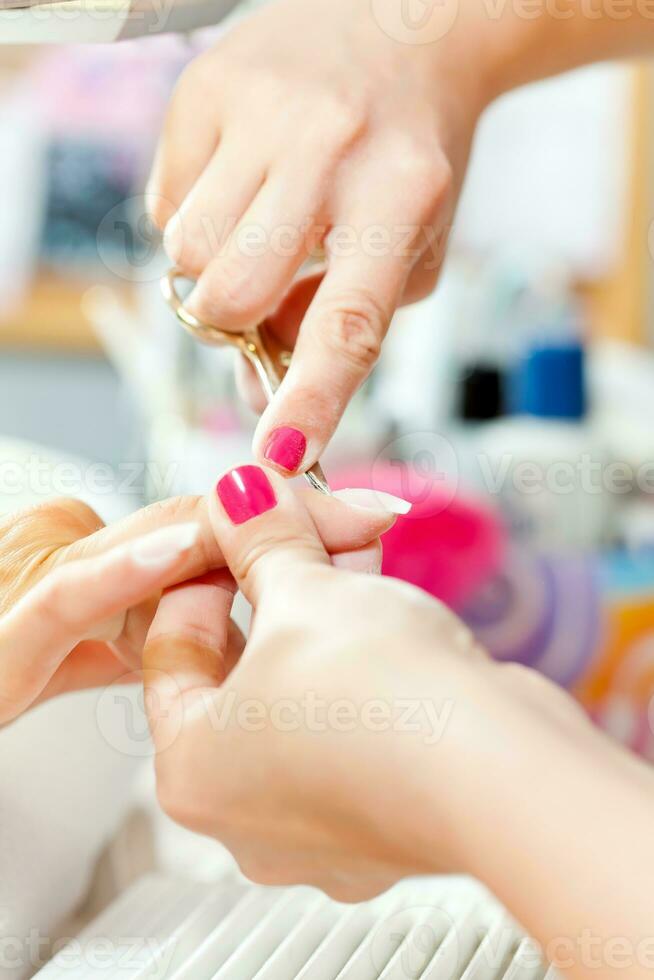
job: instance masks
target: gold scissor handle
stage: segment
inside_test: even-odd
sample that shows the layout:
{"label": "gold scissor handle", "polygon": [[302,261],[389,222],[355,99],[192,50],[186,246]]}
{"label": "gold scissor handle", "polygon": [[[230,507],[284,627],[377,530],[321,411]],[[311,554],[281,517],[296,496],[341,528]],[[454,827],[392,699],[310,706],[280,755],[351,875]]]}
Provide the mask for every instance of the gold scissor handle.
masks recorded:
{"label": "gold scissor handle", "polygon": [[[268,401],[271,401],[282,382],[290,363],[291,353],[282,349],[263,324],[248,329],[242,332],[232,333],[202,322],[187,311],[177,291],[177,282],[186,278],[179,269],[173,268],[161,281],[161,287],[164,298],[175,314],[185,330],[202,343],[211,346],[232,346],[239,350],[252,365],[262,386]],[[317,463],[303,475],[315,489],[327,495],[332,494],[321,465]]]}

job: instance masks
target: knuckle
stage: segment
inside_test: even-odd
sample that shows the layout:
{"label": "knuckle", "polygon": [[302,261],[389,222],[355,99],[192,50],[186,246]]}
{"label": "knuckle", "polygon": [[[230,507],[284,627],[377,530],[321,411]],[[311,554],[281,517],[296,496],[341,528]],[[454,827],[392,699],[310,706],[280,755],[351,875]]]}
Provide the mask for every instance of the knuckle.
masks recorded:
{"label": "knuckle", "polygon": [[287,580],[286,575],[292,575],[295,567],[298,553],[307,554],[316,551],[320,552],[320,548],[315,539],[308,530],[298,534],[295,529],[280,527],[261,532],[255,541],[250,540],[247,547],[236,560],[232,569],[236,576],[246,587],[252,583],[271,555],[275,555],[275,574],[272,581]]}
{"label": "knuckle", "polygon": [[47,623],[50,627],[55,626],[66,633],[73,633],[79,629],[81,625],[79,618],[76,614],[75,592],[69,571],[71,566],[64,566],[49,574],[40,585],[36,596],[39,618],[43,623]]}
{"label": "knuckle", "polygon": [[345,298],[335,304],[323,314],[320,331],[324,343],[339,359],[344,360],[358,373],[368,373],[379,359],[383,340],[387,329],[388,321],[387,315],[378,302],[370,296],[362,295]]}
{"label": "knuckle", "polygon": [[157,797],[160,807],[165,814],[177,823],[185,823],[179,819],[181,802],[184,798],[184,794],[180,792],[180,777],[179,772],[169,766],[157,766]]}
{"label": "knuckle", "polygon": [[[159,523],[180,523],[203,519],[206,504],[201,496],[185,497],[180,496],[154,502],[147,507],[142,513],[152,525],[157,527]],[[151,522],[150,518],[155,518]]]}
{"label": "knuckle", "polygon": [[351,99],[344,99],[336,98],[331,94],[323,98],[323,109],[322,116],[330,120],[329,124],[332,137],[341,147],[347,147],[363,136],[367,128],[368,115],[363,105]]}
{"label": "knuckle", "polygon": [[[149,505],[140,515],[145,518],[145,526],[154,528],[165,526],[169,524],[190,523],[197,523],[204,529],[207,525],[207,504],[205,498],[196,496],[192,497],[175,497],[155,502]],[[201,533],[194,547],[198,566],[208,569],[214,567],[216,562],[221,560],[222,554],[214,535],[210,533]]]}
{"label": "knuckle", "polygon": [[173,91],[171,106],[173,112],[178,111],[183,112],[187,110],[189,100],[196,102],[199,95],[199,88],[209,81],[210,69],[210,60],[209,53],[205,52],[195,58],[188,64],[179,77]]}
{"label": "knuckle", "polygon": [[244,877],[253,883],[262,885],[267,884],[275,884],[275,881],[267,881],[261,880],[265,877],[263,868],[259,861],[249,855],[234,855],[240,870]]}
{"label": "knuckle", "polygon": [[284,869],[268,859],[263,859],[248,853],[236,856],[237,863],[243,875],[252,883],[263,886],[275,886],[296,884],[296,878],[290,873],[288,869]]}
{"label": "knuckle", "polygon": [[218,262],[207,270],[194,305],[194,311],[199,318],[211,322],[220,322],[224,319],[238,325],[245,324],[258,315],[261,300],[255,289],[251,289],[251,278],[245,263],[237,260],[227,259]]}
{"label": "knuckle", "polygon": [[445,160],[435,163],[433,159],[423,154],[418,156],[412,165],[413,171],[412,181],[415,188],[419,210],[423,221],[433,220],[436,215],[443,207],[449,198],[453,183],[453,176],[451,166]]}

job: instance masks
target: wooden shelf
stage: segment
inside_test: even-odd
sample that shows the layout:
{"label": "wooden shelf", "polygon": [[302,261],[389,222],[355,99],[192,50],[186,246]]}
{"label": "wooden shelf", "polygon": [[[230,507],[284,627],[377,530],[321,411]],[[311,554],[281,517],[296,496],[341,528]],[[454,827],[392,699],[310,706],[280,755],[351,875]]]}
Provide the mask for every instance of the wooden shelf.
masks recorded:
{"label": "wooden shelf", "polygon": [[[83,312],[83,300],[85,293],[94,283],[71,280],[45,272],[38,279],[33,290],[26,303],[15,313],[7,318],[0,318],[0,347],[39,349],[94,354],[101,353],[101,346]],[[125,300],[131,304],[133,298],[131,292],[123,287]]]}

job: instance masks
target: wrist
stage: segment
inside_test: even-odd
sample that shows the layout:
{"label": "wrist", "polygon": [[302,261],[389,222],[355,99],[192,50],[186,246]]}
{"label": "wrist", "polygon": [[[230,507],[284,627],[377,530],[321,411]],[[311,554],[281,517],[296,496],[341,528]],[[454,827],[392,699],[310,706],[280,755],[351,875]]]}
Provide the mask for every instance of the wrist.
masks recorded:
{"label": "wrist", "polygon": [[[651,803],[654,781],[650,770],[594,728],[570,696],[534,672],[520,667],[489,664],[480,674],[481,686],[471,686],[468,709],[480,724],[474,739],[459,740],[460,756],[455,762],[457,776],[446,788],[454,803],[456,831],[450,835],[459,870],[480,879],[542,945],[549,957],[578,950],[588,930],[609,944],[614,935],[624,935],[635,947],[650,931],[651,902],[647,877],[641,870],[652,866],[654,847],[650,842]],[[579,976],[590,965],[578,958]],[[616,889],[615,866],[620,866],[620,886]],[[467,727],[472,721],[462,716]]]}
{"label": "wrist", "polygon": [[[503,891],[502,871],[514,868],[514,851],[521,832],[526,828],[526,842],[538,811],[537,806],[524,823],[518,815],[531,810],[531,804],[538,799],[542,814],[547,814],[561,787],[558,760],[575,756],[565,789],[571,802],[579,789],[574,777],[586,766],[590,769],[605,738],[597,733],[569,695],[532,670],[474,658],[449,669],[447,694],[440,674],[432,702],[441,721],[437,738],[423,739],[419,749],[412,745],[413,761],[406,757],[404,771],[408,773],[414,798],[423,795],[415,855],[421,873],[462,872],[483,880],[500,895]],[[586,805],[577,799],[580,814]],[[525,800],[525,792],[531,793],[531,800]]]}
{"label": "wrist", "polygon": [[461,64],[471,63],[478,76],[484,107],[500,96],[517,87],[598,61],[650,54],[654,45],[654,13],[645,5],[635,4],[625,9],[624,0],[516,0],[509,4],[497,4],[484,0],[446,0],[461,5],[453,33],[458,32],[460,43],[469,49]]}

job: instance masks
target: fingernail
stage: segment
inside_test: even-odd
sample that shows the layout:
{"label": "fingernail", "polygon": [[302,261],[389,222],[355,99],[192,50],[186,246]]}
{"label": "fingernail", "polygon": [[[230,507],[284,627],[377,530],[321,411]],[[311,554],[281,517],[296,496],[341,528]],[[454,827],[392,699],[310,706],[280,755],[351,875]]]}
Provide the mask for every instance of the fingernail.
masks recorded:
{"label": "fingernail", "polygon": [[216,491],[219,499],[231,522],[236,525],[240,525],[274,508],[278,502],[273,489],[264,471],[257,466],[249,465],[234,469],[224,476],[217,484]]}
{"label": "fingernail", "polygon": [[295,472],[302,462],[306,451],[307,442],[303,433],[298,429],[291,427],[279,427],[272,432],[265,447],[264,454],[265,458],[288,472]]}
{"label": "fingernail", "polygon": [[163,528],[134,541],[130,546],[130,555],[135,564],[151,569],[159,567],[163,568],[171,564],[185,552],[191,549],[198,539],[200,532],[200,525],[196,523],[184,523]]}
{"label": "fingernail", "polygon": [[397,515],[406,516],[412,509],[412,503],[402,498],[385,492],[365,489],[346,489],[335,493],[336,497],[349,505],[367,510],[382,510]]}

